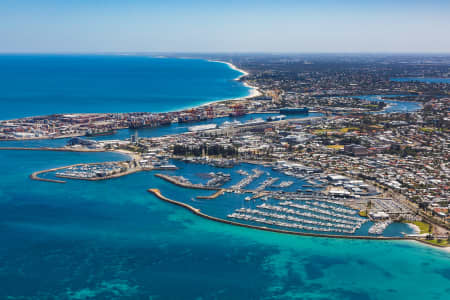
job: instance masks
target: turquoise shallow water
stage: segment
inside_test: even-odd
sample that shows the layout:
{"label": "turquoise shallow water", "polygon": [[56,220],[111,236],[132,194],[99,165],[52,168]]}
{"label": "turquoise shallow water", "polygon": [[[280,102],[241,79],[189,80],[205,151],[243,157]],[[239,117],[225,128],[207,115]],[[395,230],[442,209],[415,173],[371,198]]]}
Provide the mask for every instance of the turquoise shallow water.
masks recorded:
{"label": "turquoise shallow water", "polygon": [[146,192],[147,188],[158,187],[168,196],[181,199],[194,197],[192,192],[171,185],[146,172],[106,181],[93,182],[71,181],[61,184],[32,181],[27,177],[33,171],[72,163],[103,160],[123,159],[122,155],[103,153],[73,153],[34,151],[0,151],[0,202],[0,299],[128,299],[446,299],[450,290],[450,255],[446,252],[411,242],[358,241],[291,236],[241,228],[202,219],[181,208],[165,203]]}
{"label": "turquoise shallow water", "polygon": [[120,112],[161,112],[177,110],[194,106],[212,101],[247,96],[251,90],[235,79],[242,73],[230,68],[226,64],[193,59],[164,59],[141,56],[99,55],[0,55],[0,119],[10,119],[19,117],[57,113]]}

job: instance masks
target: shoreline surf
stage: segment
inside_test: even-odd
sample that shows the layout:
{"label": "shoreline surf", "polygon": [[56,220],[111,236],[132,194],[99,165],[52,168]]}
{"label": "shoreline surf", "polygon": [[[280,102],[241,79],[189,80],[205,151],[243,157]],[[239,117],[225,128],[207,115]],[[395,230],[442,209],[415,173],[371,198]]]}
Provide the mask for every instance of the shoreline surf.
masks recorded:
{"label": "shoreline surf", "polygon": [[[69,115],[76,114],[86,114],[121,113],[147,112],[150,113],[171,113],[180,112],[186,110],[194,109],[214,104],[228,101],[243,100],[249,99],[263,94],[256,87],[251,85],[244,81],[240,81],[241,78],[249,74],[247,71],[238,68],[234,65],[228,62],[208,60],[209,59],[179,58],[174,58],[177,60],[182,60],[186,59],[193,60],[197,60],[209,63],[218,63],[227,65],[229,69],[234,70],[240,73],[236,78],[229,78],[233,81],[238,81],[241,90],[244,86],[246,90],[244,95],[227,97],[219,97],[209,96],[210,99],[198,100],[194,97],[185,104],[179,103],[174,103],[171,109],[168,107],[154,110],[142,109],[137,110],[133,109],[129,110],[125,109],[114,109],[111,111],[99,109],[94,109],[94,111],[84,111],[76,109],[72,109],[68,110],[63,108],[60,111],[52,113],[38,112],[29,112],[23,116],[0,117],[0,121],[9,121],[34,117],[45,116],[56,114],[65,114]],[[240,94],[238,88],[235,93]],[[147,56],[138,56],[135,57],[149,57]],[[121,55],[112,55],[116,57]],[[125,102],[123,106],[127,106]],[[153,105],[149,104],[150,108]],[[232,89],[231,85],[229,88]]]}
{"label": "shoreline surf", "polygon": [[[181,109],[170,111],[164,113],[178,112],[184,110],[194,109],[215,104],[218,104],[222,102],[233,101],[246,100],[263,95],[263,93],[255,86],[253,86],[244,81],[239,81],[243,77],[250,74],[246,71],[239,68],[233,64],[229,62],[216,60],[208,60],[206,59],[204,60],[213,63],[218,63],[227,65],[231,69],[239,72],[242,74],[232,80],[237,81],[242,82],[242,85],[250,89],[250,95],[232,98],[221,99],[217,100],[209,101],[205,103],[186,107]],[[184,59],[190,59],[189,57]]]}

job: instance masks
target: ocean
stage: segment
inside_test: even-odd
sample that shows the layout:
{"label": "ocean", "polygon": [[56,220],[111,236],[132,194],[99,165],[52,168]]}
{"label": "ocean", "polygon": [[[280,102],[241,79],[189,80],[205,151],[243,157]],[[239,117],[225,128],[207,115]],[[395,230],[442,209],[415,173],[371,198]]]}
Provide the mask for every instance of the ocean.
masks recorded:
{"label": "ocean", "polygon": [[[190,202],[199,192],[174,186],[154,176],[154,172],[142,172],[106,181],[90,181],[68,180],[66,184],[32,181],[28,176],[34,171],[83,162],[122,160],[127,158],[117,153],[89,153],[0,150],[0,293],[0,299],[254,299],[446,299],[450,291],[450,253],[410,241],[387,241],[347,240],[296,236],[267,232],[218,223],[201,218],[184,209],[162,201],[147,192],[147,188],[157,188],[170,198]],[[223,64],[194,60],[155,59],[144,57],[78,56],[0,56],[0,100],[3,106],[0,119],[57,112],[110,111],[165,111],[219,99],[246,95],[249,90],[233,79],[240,74]],[[10,142],[1,145],[50,146],[65,140]],[[175,126],[155,131],[140,131],[149,136],[186,131],[181,127]],[[227,198],[221,197],[214,201],[221,201],[218,214],[227,209]],[[210,170],[204,166],[189,171],[189,175]],[[119,137],[130,135],[128,131],[119,131]],[[179,85],[183,78],[191,83]]]}
{"label": "ocean", "polygon": [[450,280],[450,253],[410,241],[386,241],[348,240],[294,236],[242,228],[203,219],[182,208],[162,201],[147,192],[148,188],[156,187],[169,197],[184,200],[194,197],[195,192],[174,186],[153,176],[152,172],[143,172],[107,181],[90,182],[70,180],[65,184],[31,181],[28,177],[33,171],[80,162],[124,159],[122,155],[105,153],[82,153],[38,151],[0,151],[0,202],[0,299],[409,299],[446,299],[449,292]]}
{"label": "ocean", "polygon": [[120,112],[164,112],[188,108],[213,101],[248,96],[252,90],[235,80],[242,73],[231,68],[225,64],[196,59],[184,59],[156,58],[141,56],[107,55],[0,55],[0,120],[29,116],[59,113]]}

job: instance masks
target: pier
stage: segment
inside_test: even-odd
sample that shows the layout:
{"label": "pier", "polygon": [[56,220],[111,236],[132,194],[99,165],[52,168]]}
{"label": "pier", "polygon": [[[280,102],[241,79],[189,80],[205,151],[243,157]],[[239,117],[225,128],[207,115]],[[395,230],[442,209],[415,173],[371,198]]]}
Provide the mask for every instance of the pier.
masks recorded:
{"label": "pier", "polygon": [[243,173],[241,173],[242,175],[246,174],[248,176],[246,177],[245,177],[239,182],[232,187],[232,189],[239,190],[247,186],[251,183],[256,179],[260,177],[264,172],[256,168],[252,170],[253,172],[253,174],[248,174],[247,172]]}
{"label": "pier", "polygon": [[222,190],[219,190],[215,193],[209,196],[198,196],[195,198],[200,199],[214,199],[224,194],[226,190],[224,189],[220,189]]}

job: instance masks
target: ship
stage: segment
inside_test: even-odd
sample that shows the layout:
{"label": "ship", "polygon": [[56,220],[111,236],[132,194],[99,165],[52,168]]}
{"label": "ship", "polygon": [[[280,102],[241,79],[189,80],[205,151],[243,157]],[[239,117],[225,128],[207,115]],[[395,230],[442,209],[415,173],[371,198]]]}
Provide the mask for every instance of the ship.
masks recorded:
{"label": "ship", "polygon": [[222,129],[225,128],[229,128],[237,126],[241,126],[242,124],[242,123],[236,120],[231,122],[226,121],[220,125],[219,129],[220,128]]}
{"label": "ship", "polygon": [[208,130],[215,129],[217,128],[217,124],[216,124],[212,123],[214,124],[209,124],[193,126],[188,127],[188,130],[191,132],[196,132]]}
{"label": "ship", "polygon": [[202,121],[206,121],[207,119],[207,117],[205,116],[179,116],[177,120],[177,123],[188,123]]}
{"label": "ship", "polygon": [[148,122],[142,121],[131,121],[129,124],[129,128],[132,129],[149,128],[153,128],[161,126],[171,125],[171,120],[169,119],[165,119],[161,120]]}
{"label": "ship", "polygon": [[266,121],[261,118],[257,118],[255,119],[251,119],[241,125],[246,126],[251,125],[249,126],[256,125],[260,125],[265,123]]}
{"label": "ship", "polygon": [[107,130],[99,129],[88,129],[85,135],[87,137],[104,136],[109,135],[113,135],[117,133],[117,131],[112,129],[105,129]]}
{"label": "ship", "polygon": [[309,112],[309,108],[305,107],[301,108],[292,108],[289,107],[285,108],[281,108],[280,110],[280,114],[308,114]]}
{"label": "ship", "polygon": [[287,117],[284,115],[279,115],[275,116],[269,116],[267,119],[267,121],[280,121],[285,119]]}

